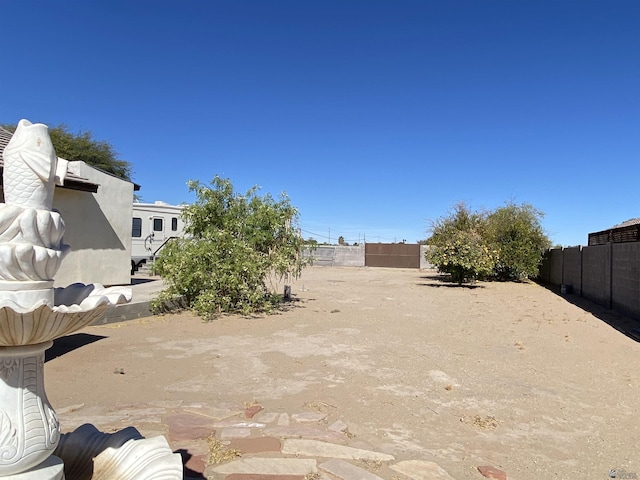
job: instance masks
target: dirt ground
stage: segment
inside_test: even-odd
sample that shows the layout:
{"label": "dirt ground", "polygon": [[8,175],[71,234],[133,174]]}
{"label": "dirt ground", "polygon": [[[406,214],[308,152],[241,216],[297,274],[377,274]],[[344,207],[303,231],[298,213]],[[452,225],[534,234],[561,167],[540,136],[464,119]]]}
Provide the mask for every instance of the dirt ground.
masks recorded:
{"label": "dirt ground", "polygon": [[636,324],[570,295],[562,296],[533,283],[477,283],[471,287],[448,284],[430,270],[311,267],[292,285],[293,301],[287,312],[260,318],[229,316],[207,323],[189,314],[171,315],[88,328],[57,343],[59,356],[46,361],[45,378],[48,397],[65,427],[65,412],[80,404],[83,409],[156,401],[210,404],[258,402],[269,411],[296,411],[307,405],[321,405],[333,420],[343,420],[356,440],[402,460],[418,459],[436,462],[456,479],[479,479],[476,465],[493,465],[505,471],[510,479],[606,479],[611,468],[640,476],[640,417],[638,409],[640,344],[633,337]]}

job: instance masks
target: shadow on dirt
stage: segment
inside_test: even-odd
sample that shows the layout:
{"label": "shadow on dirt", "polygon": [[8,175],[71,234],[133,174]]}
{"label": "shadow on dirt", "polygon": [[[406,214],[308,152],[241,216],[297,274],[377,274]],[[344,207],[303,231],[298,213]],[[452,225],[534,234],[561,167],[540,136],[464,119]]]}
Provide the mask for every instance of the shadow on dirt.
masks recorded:
{"label": "shadow on dirt", "polygon": [[295,294],[291,294],[291,296],[287,299],[283,299],[280,304],[277,312],[273,313],[283,312],[287,312],[296,309],[305,307],[305,303],[311,299],[307,299],[303,300],[299,298],[297,298]]}
{"label": "shadow on dirt", "polygon": [[419,286],[423,286],[441,288],[443,287],[448,288],[464,288],[468,289],[485,288],[483,285],[479,285],[476,283],[466,283],[460,284],[457,282],[452,281],[449,275],[434,274],[436,275],[427,275],[419,277],[427,282],[423,283],[418,283]]}
{"label": "shadow on dirt", "polygon": [[305,308],[307,302],[311,301],[315,301],[315,299],[298,299],[295,294],[291,294],[290,298],[286,300],[282,299],[276,308],[267,313],[263,312],[263,311],[246,314],[247,315],[233,313],[229,314],[224,313],[219,316],[232,315],[240,315],[248,319],[260,319],[269,316],[279,315],[299,308]]}
{"label": "shadow on dirt", "polygon": [[77,334],[68,335],[54,340],[52,347],[46,350],[45,355],[45,362],[54,359],[79,348],[103,339],[108,337],[99,335],[95,335],[84,333],[75,333]]}
{"label": "shadow on dirt", "polygon": [[183,473],[185,479],[194,480],[205,480],[205,477],[203,476],[203,472],[198,472],[193,470],[187,466],[188,461],[194,456],[185,449],[179,449],[173,452],[179,454],[180,454],[182,458],[183,468],[184,468]]}
{"label": "shadow on dirt", "polygon": [[560,287],[548,284],[538,283],[541,286],[572,304],[593,315],[621,333],[633,340],[640,343],[640,321],[625,316],[615,311],[586,299],[581,297],[577,294],[571,293],[560,293]]}

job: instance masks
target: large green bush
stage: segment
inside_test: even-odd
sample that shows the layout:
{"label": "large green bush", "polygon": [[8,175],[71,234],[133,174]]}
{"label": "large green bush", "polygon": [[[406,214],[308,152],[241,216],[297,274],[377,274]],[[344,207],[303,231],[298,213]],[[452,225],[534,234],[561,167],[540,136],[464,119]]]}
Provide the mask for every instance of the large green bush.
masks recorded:
{"label": "large green bush", "polygon": [[468,281],[480,278],[491,278],[501,280],[520,280],[537,274],[543,251],[552,244],[544,232],[540,223],[543,214],[528,204],[516,205],[510,202],[492,212],[473,212],[464,203],[455,206],[452,213],[437,220],[432,226],[432,235],[425,241],[429,246],[425,255],[427,260],[442,272],[451,274],[453,280],[459,282]]}
{"label": "large green bush", "polygon": [[181,297],[188,307],[208,319],[225,312],[248,314],[256,312],[269,312],[276,307],[282,298],[267,287],[273,278],[280,279],[285,276],[299,276],[306,262],[300,254],[304,241],[296,227],[298,214],[284,193],[277,201],[269,195],[259,196],[257,186],[242,195],[237,194],[229,180],[215,177],[210,187],[194,181],[189,184],[190,190],[196,193],[197,201],[183,209],[186,236],[168,244],[162,251],[156,263],[158,272],[168,286],[154,302],[154,306],[166,305],[170,299]]}
{"label": "large green bush", "polygon": [[495,264],[495,257],[483,238],[483,234],[487,218],[481,213],[472,212],[463,202],[454,207],[453,211],[449,215],[436,220],[432,226],[432,235],[427,241],[428,247],[425,254],[427,261],[437,267],[440,272],[449,273],[454,281],[460,283],[485,277],[491,273]]}
{"label": "large green bush", "polygon": [[476,232],[459,230],[452,233],[448,240],[427,250],[426,256],[430,263],[437,265],[440,271],[451,275],[452,280],[461,283],[485,277],[491,273],[495,264],[495,260],[490,250],[483,242],[481,237]]}
{"label": "large green bush", "polygon": [[544,232],[540,222],[543,216],[542,212],[527,204],[516,205],[511,202],[488,215],[485,236],[487,240],[499,253],[494,270],[494,277],[500,280],[519,280],[537,275],[543,252],[551,246],[551,242]]}

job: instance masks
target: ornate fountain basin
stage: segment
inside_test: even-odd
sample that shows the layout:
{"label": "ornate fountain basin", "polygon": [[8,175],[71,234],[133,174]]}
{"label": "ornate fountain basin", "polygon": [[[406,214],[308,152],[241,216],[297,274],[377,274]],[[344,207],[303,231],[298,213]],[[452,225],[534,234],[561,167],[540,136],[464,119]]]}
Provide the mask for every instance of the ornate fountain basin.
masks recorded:
{"label": "ornate fountain basin", "polygon": [[88,285],[74,284],[65,288],[54,289],[53,297],[58,304],[54,306],[45,303],[33,308],[22,307],[12,300],[0,300],[0,347],[29,345],[47,342],[71,333],[92,323],[99,318],[112,306],[130,301],[131,297],[130,289],[113,287],[105,288],[96,284]]}

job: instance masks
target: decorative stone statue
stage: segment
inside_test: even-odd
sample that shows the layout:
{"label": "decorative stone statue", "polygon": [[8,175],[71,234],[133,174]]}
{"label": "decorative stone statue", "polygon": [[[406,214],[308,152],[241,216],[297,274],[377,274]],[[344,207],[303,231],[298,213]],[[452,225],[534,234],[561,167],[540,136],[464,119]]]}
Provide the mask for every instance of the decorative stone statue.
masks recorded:
{"label": "decorative stone statue", "polygon": [[[66,174],[67,162],[57,158],[46,125],[21,120],[12,138],[4,150],[4,169],[3,184],[5,203],[0,205],[0,477],[18,480],[59,480],[65,478],[62,460],[52,455],[60,439],[59,422],[46,396],[43,378],[44,351],[51,346],[53,340],[90,324],[106,312],[110,306],[129,301],[131,297],[130,289],[104,288],[100,285],[75,284],[63,289],[53,289],[53,279],[69,247],[63,244],[64,223],[59,213],[52,210],[55,183],[62,183]],[[119,435],[117,449],[109,448],[110,437],[85,427],[66,442],[64,453],[74,465],[91,463],[96,455],[105,457],[101,464],[108,465],[109,474],[93,473],[105,479],[148,478],[144,473],[128,476],[122,472],[143,471],[132,467],[159,459],[161,467],[149,465],[149,473],[163,467],[164,479],[183,478],[180,456],[172,455],[165,440],[133,438],[125,444]],[[87,445],[101,445],[106,452],[87,449]],[[79,458],[84,454],[91,456],[85,459]],[[83,444],[83,449],[71,447]],[[128,456],[125,452],[136,452]]]}
{"label": "decorative stone statue", "polygon": [[49,136],[47,126],[43,124],[34,124],[24,119],[19,122],[10,142],[4,150],[4,175],[5,203],[14,206],[48,211],[52,208],[55,183],[61,184],[66,174],[67,162],[61,160],[59,163]]}

